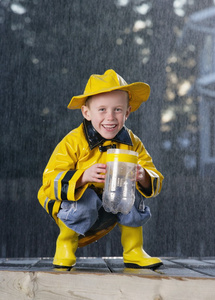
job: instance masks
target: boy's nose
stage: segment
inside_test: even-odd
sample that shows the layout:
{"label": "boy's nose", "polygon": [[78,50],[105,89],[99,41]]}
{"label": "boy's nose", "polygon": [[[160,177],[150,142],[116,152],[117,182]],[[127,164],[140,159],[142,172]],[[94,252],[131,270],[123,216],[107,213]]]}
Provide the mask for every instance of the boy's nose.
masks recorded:
{"label": "boy's nose", "polygon": [[109,120],[113,120],[114,118],[114,112],[112,111],[108,111],[107,119]]}

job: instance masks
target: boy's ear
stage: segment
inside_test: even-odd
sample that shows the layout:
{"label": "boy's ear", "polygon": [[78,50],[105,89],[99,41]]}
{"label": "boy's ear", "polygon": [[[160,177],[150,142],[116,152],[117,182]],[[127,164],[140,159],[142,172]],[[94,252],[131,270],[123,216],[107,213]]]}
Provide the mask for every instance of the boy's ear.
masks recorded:
{"label": "boy's ear", "polygon": [[81,108],[82,113],[83,117],[89,121],[91,120],[89,112],[89,108],[87,106],[83,105]]}
{"label": "boy's ear", "polygon": [[131,106],[129,106],[126,112],[126,121],[129,116],[131,111]]}

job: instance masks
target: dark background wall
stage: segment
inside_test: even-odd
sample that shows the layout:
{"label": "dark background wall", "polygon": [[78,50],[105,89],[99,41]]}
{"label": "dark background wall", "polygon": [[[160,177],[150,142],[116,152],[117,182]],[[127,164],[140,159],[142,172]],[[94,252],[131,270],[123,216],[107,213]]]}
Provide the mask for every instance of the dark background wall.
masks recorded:
{"label": "dark background wall", "polygon": [[[153,159],[156,166],[165,176],[163,191],[157,198],[145,201],[151,208],[153,217],[144,227],[145,248],[151,255],[170,256],[214,256],[214,186],[213,174],[202,176],[199,167],[199,122],[198,107],[199,95],[192,91],[199,73],[199,60],[204,36],[193,32],[193,40],[178,46],[178,41],[184,33],[184,27],[188,18],[192,13],[214,5],[213,1],[203,1],[203,3],[185,3],[182,7],[177,6],[178,1],[163,0],[157,1],[101,1],[97,0],[19,1],[5,0],[0,2],[0,102],[1,145],[0,150],[0,199],[1,203],[0,216],[0,257],[11,257],[53,256],[58,230],[56,225],[37,202],[37,192],[41,184],[43,171],[55,146],[70,130],[79,125],[82,120],[81,112],[67,110],[67,105],[73,95],[81,94],[91,73],[103,74],[106,69],[112,68],[125,78],[126,82],[144,81],[150,84],[151,88],[150,100],[128,118],[127,124],[142,140]],[[78,250],[77,256],[112,256],[122,255],[119,230],[115,228],[110,234],[96,243]],[[189,165],[189,157],[194,159],[194,163]]]}

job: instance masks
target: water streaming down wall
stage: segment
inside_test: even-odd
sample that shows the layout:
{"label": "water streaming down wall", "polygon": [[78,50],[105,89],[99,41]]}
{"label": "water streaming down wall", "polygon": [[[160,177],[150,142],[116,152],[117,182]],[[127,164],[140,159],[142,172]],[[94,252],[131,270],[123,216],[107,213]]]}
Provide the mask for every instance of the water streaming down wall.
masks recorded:
{"label": "water streaming down wall", "polygon": [[[101,4],[98,0],[66,1],[55,1],[51,3],[47,1],[27,1],[17,2],[6,0],[0,2],[0,27],[2,39],[0,47],[1,78],[0,83],[1,145],[0,149],[1,169],[0,181],[1,201],[0,220],[2,229],[0,235],[0,257],[14,257],[53,256],[58,229],[37,201],[37,192],[41,184],[43,170],[54,148],[63,136],[82,121],[81,113],[68,111],[66,107],[71,97],[81,93],[91,73],[102,73],[109,68],[113,68],[129,82],[140,81],[148,82],[151,87],[150,100],[128,118],[127,124],[142,140],[158,168],[165,176],[163,192],[156,198],[146,201],[152,211],[152,218],[144,227],[145,248],[151,255],[182,256],[214,256],[214,237],[213,220],[214,204],[213,197],[215,187],[212,174],[201,176],[200,167],[198,105],[199,94],[193,91],[194,82],[199,76],[198,65],[204,37],[196,32],[197,43],[193,46],[182,45],[187,50],[179,54],[176,45],[179,33],[184,29],[184,16],[198,9],[190,6],[180,8],[176,1],[155,1],[145,2],[145,7],[141,1],[109,1]],[[77,254],[81,256],[116,256],[122,254],[119,230],[116,228],[102,240],[87,247],[78,250]],[[213,1],[203,1],[199,10],[213,5]],[[187,93],[183,92],[187,85],[191,88]]]}

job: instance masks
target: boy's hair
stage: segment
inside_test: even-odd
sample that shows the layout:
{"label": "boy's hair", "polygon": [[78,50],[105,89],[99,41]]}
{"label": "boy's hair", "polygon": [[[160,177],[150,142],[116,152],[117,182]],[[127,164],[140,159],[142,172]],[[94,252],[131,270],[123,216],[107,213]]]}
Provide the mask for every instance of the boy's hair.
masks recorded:
{"label": "boy's hair", "polygon": [[[90,105],[90,101],[93,97],[94,96],[89,96],[86,100],[84,105],[88,107],[89,109]],[[127,102],[128,100],[127,104],[129,108],[129,104],[130,98],[129,93],[127,91],[117,90],[115,91],[121,91],[126,93],[127,95]]]}

